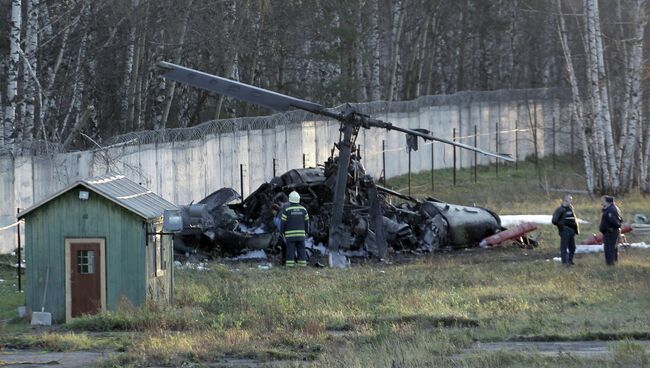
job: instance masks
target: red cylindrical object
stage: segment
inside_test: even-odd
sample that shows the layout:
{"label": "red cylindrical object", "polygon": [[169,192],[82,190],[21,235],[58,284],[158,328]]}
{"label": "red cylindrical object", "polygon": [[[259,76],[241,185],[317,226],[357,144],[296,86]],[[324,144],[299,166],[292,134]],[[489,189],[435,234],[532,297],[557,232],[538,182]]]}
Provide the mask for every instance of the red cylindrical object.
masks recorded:
{"label": "red cylindrical object", "polygon": [[505,230],[483,239],[480,243],[481,246],[496,245],[512,239],[518,238],[529,232],[533,231],[537,229],[537,225],[533,223],[527,222],[526,223],[522,223],[515,227]]}
{"label": "red cylindrical object", "polygon": [[[596,234],[592,234],[592,235],[581,242],[582,245],[596,245],[603,244],[603,235],[602,233],[598,233]],[[623,223],[620,229],[622,234],[630,232],[633,230],[631,224],[625,223]]]}

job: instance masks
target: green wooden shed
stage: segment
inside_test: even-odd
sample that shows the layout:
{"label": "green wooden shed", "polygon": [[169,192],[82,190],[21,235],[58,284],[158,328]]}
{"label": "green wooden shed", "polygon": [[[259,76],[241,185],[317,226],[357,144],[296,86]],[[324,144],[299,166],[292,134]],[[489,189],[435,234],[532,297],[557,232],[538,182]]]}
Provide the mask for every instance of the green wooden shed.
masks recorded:
{"label": "green wooden shed", "polygon": [[76,182],[41,202],[19,213],[18,218],[25,220],[26,297],[27,308],[39,312],[44,304],[45,312],[51,312],[53,321],[62,322],[86,314],[93,314],[100,311],[113,310],[122,303],[141,305],[147,300],[169,304],[173,295],[173,250],[171,236],[162,234],[164,210],[175,210],[176,206],[122,175],[110,174]]}

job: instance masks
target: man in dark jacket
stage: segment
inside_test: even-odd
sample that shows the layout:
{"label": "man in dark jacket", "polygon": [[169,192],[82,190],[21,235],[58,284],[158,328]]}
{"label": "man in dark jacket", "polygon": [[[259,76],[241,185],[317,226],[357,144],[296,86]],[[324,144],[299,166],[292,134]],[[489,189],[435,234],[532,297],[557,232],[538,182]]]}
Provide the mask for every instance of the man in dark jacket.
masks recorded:
{"label": "man in dark jacket", "polygon": [[614,197],[606,195],[606,196],[601,197],[602,207],[602,215],[599,227],[600,232],[603,234],[605,259],[607,265],[613,266],[618,259],[618,253],[617,244],[620,233],[620,228],[623,220],[619,208],[614,203]]}
{"label": "man in dark jacket", "polygon": [[577,218],[573,206],[573,200],[572,196],[567,194],[563,198],[562,203],[554,212],[552,220],[553,225],[557,226],[561,241],[560,247],[562,264],[569,266],[574,265],[573,258],[576,250],[575,237],[579,232],[579,228]]}
{"label": "man in dark jacket", "polygon": [[309,220],[309,216],[307,211],[304,207],[300,205],[300,195],[294,191],[289,194],[289,205],[282,210],[280,231],[285,236],[287,250],[285,266],[292,267],[296,265],[295,257],[296,249],[298,254],[298,258],[297,262],[298,266],[306,266],[307,262],[305,243],[305,238],[308,231]]}

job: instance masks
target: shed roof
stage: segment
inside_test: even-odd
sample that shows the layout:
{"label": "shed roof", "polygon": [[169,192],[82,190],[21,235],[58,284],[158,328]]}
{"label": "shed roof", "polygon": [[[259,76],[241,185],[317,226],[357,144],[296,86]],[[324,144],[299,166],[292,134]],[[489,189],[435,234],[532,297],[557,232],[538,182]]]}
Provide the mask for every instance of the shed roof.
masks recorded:
{"label": "shed roof", "polygon": [[80,180],[40,202],[19,213],[18,218],[22,218],[39,207],[59,196],[78,186],[82,186],[98,194],[132,212],[146,219],[150,219],[157,218],[163,215],[164,210],[170,210],[177,209],[177,206],[171,203],[144,187],[119,174],[108,174],[101,176]]}

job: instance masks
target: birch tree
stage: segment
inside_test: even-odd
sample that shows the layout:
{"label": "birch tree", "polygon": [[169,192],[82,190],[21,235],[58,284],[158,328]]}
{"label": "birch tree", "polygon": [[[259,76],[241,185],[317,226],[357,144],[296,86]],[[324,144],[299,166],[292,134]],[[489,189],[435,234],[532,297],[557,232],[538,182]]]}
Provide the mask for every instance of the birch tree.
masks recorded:
{"label": "birch tree", "polygon": [[590,101],[590,110],[593,123],[594,133],[596,146],[594,148],[594,156],[599,168],[598,174],[599,180],[599,187],[604,190],[611,184],[611,180],[609,168],[607,164],[607,154],[603,116],[603,106],[601,98],[601,80],[599,72],[599,52],[597,40],[597,35],[593,7],[598,5],[595,0],[585,0],[584,4],[586,16],[586,33],[588,41],[587,48],[587,53],[588,57],[587,68],[589,75],[589,89],[591,94]]}
{"label": "birch tree", "polygon": [[[38,45],[39,17],[39,0],[27,0],[27,21],[25,47],[25,54],[23,72],[23,101],[21,109],[21,113],[23,121],[23,143],[26,149],[30,148],[33,135],[35,115],[36,86],[38,75],[37,53]],[[39,109],[43,108],[39,105]]]}
{"label": "birch tree", "polygon": [[630,97],[629,104],[623,105],[624,109],[629,111],[625,116],[630,117],[625,121],[621,122],[625,128],[621,139],[624,143],[619,146],[621,151],[621,165],[620,176],[622,181],[621,186],[623,191],[629,191],[632,183],[632,170],[635,166],[635,156],[637,148],[637,134],[643,134],[642,124],[642,108],[641,104],[643,92],[641,82],[644,64],[643,61],[643,45],[645,30],[647,23],[646,11],[648,0],[634,0],[633,13],[635,17],[634,26],[634,33],[630,50],[630,59],[627,65],[629,69],[626,74],[628,81],[624,84],[630,88],[627,93]]}
{"label": "birch tree", "polygon": [[16,124],[16,103],[18,87],[19,64],[20,56],[20,46],[22,15],[21,0],[12,0],[11,5],[10,42],[10,50],[7,68],[7,98],[3,124],[3,133],[2,135],[4,147],[10,150],[14,150],[14,148],[17,127]]}
{"label": "birch tree", "polygon": [[372,54],[372,68],[370,92],[370,99],[373,101],[377,101],[381,99],[381,91],[380,68],[381,63],[380,44],[381,40],[380,38],[379,15],[379,0],[371,0],[371,24],[372,36],[371,43],[373,51]]}
{"label": "birch tree", "polygon": [[[178,41],[176,51],[175,49],[174,63],[179,64],[181,60],[184,45],[191,13],[191,11],[193,0],[189,0],[186,6],[185,15],[180,29]],[[163,129],[166,127],[172,103],[175,89],[176,83],[168,83],[166,88],[165,99],[165,104],[163,108],[162,117],[160,124],[160,128]]]}
{"label": "birch tree", "polygon": [[567,75],[571,89],[572,101],[571,111],[573,119],[577,122],[580,137],[587,189],[590,193],[594,193],[594,175],[591,157],[590,146],[588,140],[588,134],[584,120],[584,108],[579,89],[576,75],[573,63],[573,56],[568,43],[566,27],[562,7],[562,0],[557,0],[557,26],[558,34],[564,57]]}
{"label": "birch tree", "polygon": [[133,92],[132,86],[135,55],[136,39],[136,28],[137,10],[139,6],[139,0],[132,0],[130,4],[132,17],[129,28],[128,39],[128,44],[126,48],[124,67],[124,74],[121,88],[120,105],[121,110],[120,113],[120,124],[123,131],[126,131],[127,125],[133,122],[128,122],[128,119],[133,117],[129,113],[131,95]]}
{"label": "birch tree", "polygon": [[607,188],[614,193],[618,193],[620,185],[616,155],[616,148],[614,143],[609,96],[609,84],[605,67],[603,43],[602,42],[603,36],[601,28],[600,14],[598,0],[587,0],[591,3],[589,8],[591,15],[588,16],[592,21],[594,26],[593,30],[595,41],[595,50],[591,51],[594,53],[595,59],[598,72],[598,79],[602,113],[602,131],[604,138],[608,170],[604,175],[607,179]]}

